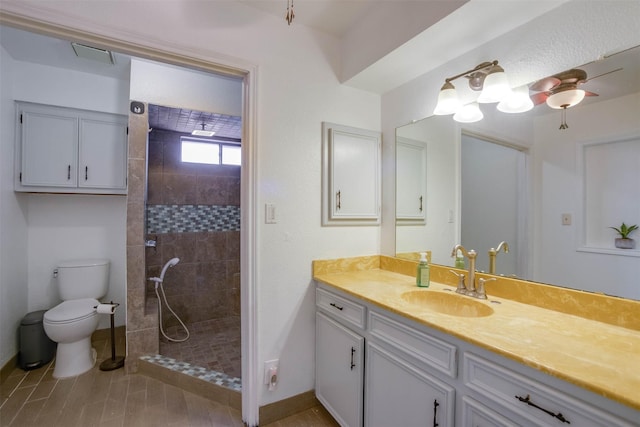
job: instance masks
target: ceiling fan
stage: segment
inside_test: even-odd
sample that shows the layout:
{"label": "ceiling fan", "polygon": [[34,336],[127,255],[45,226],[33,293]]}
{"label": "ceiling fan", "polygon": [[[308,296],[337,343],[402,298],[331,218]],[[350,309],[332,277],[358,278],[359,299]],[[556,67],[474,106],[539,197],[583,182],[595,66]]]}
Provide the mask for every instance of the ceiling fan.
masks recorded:
{"label": "ceiling fan", "polygon": [[545,103],[551,108],[563,110],[563,118],[560,129],[564,129],[568,128],[564,114],[565,110],[578,104],[587,96],[599,96],[595,93],[578,88],[583,84],[598,77],[600,77],[623,69],[619,68],[587,79],[587,72],[581,69],[571,69],[542,79],[537,81],[530,86],[529,90],[537,93],[530,95],[534,105]]}

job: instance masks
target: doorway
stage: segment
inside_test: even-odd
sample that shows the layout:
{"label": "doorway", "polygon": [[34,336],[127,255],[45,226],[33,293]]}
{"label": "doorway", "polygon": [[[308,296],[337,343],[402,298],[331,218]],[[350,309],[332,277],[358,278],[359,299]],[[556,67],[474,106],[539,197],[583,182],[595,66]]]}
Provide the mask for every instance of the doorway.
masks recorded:
{"label": "doorway", "polygon": [[526,243],[523,237],[527,222],[526,149],[487,137],[463,132],[461,140],[461,242],[467,249],[474,249],[479,253],[476,265],[477,271],[489,272],[489,259],[488,252],[490,248],[498,248],[501,242],[507,242],[509,253],[499,253],[496,259],[496,274],[508,276],[526,277]]}

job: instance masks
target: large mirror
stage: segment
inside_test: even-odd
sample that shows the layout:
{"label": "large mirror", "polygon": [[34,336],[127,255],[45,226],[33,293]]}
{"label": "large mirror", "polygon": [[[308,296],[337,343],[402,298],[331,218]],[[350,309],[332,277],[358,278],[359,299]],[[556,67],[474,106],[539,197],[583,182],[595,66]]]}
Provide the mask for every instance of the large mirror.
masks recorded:
{"label": "large mirror", "polygon": [[[617,249],[613,243],[617,233],[608,227],[619,227],[621,223],[640,224],[640,46],[610,56],[603,60],[575,67],[586,71],[588,80],[580,87],[599,96],[589,96],[563,113],[542,103],[525,113],[511,114],[498,112],[493,104],[482,104],[483,120],[467,124],[458,123],[450,116],[432,116],[396,129],[396,255],[402,257],[430,249],[433,263],[454,266],[451,249],[458,243],[478,252],[477,270],[490,272],[489,251],[506,241],[509,252],[500,251],[496,257],[494,273],[634,299],[640,299],[640,230],[631,235],[636,241],[636,249]],[[417,153],[424,153],[424,161],[417,161],[420,157]],[[559,130],[562,122],[569,126]]]}

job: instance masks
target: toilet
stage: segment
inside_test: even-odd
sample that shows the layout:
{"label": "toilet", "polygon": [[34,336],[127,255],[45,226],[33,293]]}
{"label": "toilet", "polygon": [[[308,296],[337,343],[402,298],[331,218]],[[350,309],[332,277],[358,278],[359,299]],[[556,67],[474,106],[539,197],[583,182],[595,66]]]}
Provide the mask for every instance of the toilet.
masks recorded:
{"label": "toilet", "polygon": [[53,378],[64,378],[80,375],[90,370],[94,366],[96,358],[96,352],[91,346],[91,335],[97,329],[99,318],[95,308],[99,303],[98,299],[106,295],[108,289],[110,261],[105,259],[88,259],[61,262],[57,269],[57,280],[60,298],[64,301],[44,313],[43,326],[48,337],[57,344],[55,364]]}

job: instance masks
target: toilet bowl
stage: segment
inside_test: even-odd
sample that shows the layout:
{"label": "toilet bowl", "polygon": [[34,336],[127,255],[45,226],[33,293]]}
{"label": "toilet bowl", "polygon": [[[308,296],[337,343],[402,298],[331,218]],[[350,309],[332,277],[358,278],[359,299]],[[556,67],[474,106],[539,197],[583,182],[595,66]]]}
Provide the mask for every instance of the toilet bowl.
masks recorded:
{"label": "toilet bowl", "polygon": [[91,335],[98,328],[99,319],[96,307],[100,304],[98,298],[102,298],[107,293],[110,261],[103,259],[89,259],[62,262],[55,271],[57,278],[59,292],[63,302],[44,313],[43,320],[44,331],[49,338],[57,343],[57,347],[53,378],[64,378],[80,375],[92,369],[96,360],[96,352],[91,346]]}
{"label": "toilet bowl", "polygon": [[97,328],[99,319],[95,307],[99,304],[98,300],[87,298],[75,300],[65,301],[45,313],[43,320],[43,325],[45,332],[49,338],[57,343],[56,359],[53,374],[53,378],[65,378],[80,375],[92,369],[96,360],[96,352],[91,346],[91,335]]}

